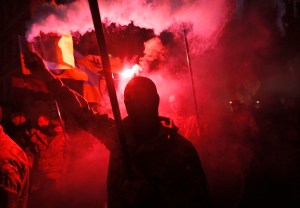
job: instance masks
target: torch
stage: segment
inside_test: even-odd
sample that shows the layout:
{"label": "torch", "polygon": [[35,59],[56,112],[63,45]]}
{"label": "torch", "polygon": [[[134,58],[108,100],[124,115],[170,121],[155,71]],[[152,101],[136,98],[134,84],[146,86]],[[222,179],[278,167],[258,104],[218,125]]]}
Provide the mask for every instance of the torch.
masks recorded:
{"label": "torch", "polygon": [[128,149],[122,123],[121,115],[119,107],[115,88],[112,76],[111,67],[105,41],[103,29],[100,14],[99,8],[97,0],[88,0],[92,16],[98,46],[103,67],[103,70],[107,85],[110,100],[115,121],[118,135],[121,148],[123,155],[125,166],[127,173],[130,176],[132,172]]}

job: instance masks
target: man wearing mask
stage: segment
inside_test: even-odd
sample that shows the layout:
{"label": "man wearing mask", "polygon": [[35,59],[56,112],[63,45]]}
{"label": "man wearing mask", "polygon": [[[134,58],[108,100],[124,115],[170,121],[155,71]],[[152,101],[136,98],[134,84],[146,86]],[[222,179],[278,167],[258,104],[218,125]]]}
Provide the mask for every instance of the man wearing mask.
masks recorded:
{"label": "man wearing mask", "polygon": [[163,118],[158,115],[159,96],[155,85],[152,80],[145,77],[135,77],[125,86],[124,100],[128,116],[122,121],[124,129],[132,173],[126,171],[123,155],[117,136],[115,122],[106,115],[96,113],[90,107],[85,99],[67,87],[47,69],[42,59],[35,53],[29,52],[25,57],[25,63],[32,73],[47,82],[49,88],[64,113],[74,116],[81,127],[89,132],[99,139],[110,150],[110,159],[108,173],[108,201],[107,205],[109,208],[122,207],[127,208],[144,207],[162,207],[166,208],[185,207],[208,207],[208,194],[206,178],[196,151],[192,144],[182,136],[177,133],[177,127],[165,125],[170,123],[168,118]]}

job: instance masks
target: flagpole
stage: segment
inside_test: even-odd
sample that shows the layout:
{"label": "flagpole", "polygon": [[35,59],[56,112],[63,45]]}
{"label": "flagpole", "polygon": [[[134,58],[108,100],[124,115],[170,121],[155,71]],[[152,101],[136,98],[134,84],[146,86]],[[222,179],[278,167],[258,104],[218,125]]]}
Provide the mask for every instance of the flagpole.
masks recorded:
{"label": "flagpole", "polygon": [[185,46],[186,57],[189,70],[190,76],[192,87],[193,97],[195,110],[196,116],[196,121],[199,129],[200,131],[200,126],[199,113],[197,99],[195,87],[194,80],[193,70],[192,70],[190,57],[188,41],[187,40],[187,35],[186,30],[183,24],[183,30]]}
{"label": "flagpole", "polygon": [[125,165],[128,175],[131,175],[132,172],[128,149],[125,136],[119,107],[115,88],[112,76],[111,67],[107,50],[106,45],[102,24],[101,19],[99,8],[97,0],[88,0],[91,13],[95,30],[98,46],[103,67],[103,70],[106,81],[111,104],[114,117],[120,144],[124,159]]}
{"label": "flagpole", "polygon": [[69,141],[68,140],[66,132],[64,123],[62,118],[60,109],[58,104],[56,100],[54,100],[55,104],[56,111],[59,118],[60,123],[62,128],[63,135],[65,139],[65,141]]}
{"label": "flagpole", "polygon": [[[25,66],[23,62],[23,53],[25,53],[28,51],[34,51],[33,47],[27,41],[24,35],[18,35],[18,41],[20,53],[20,59],[22,67],[22,73],[23,75],[25,74],[30,75],[31,73],[29,69],[25,68]],[[59,119],[62,129],[63,135],[65,139],[65,142],[67,139],[67,135],[65,129],[65,128],[61,114],[58,104],[56,100],[54,100],[55,104],[55,108],[58,115]],[[25,81],[28,77],[24,76],[23,77]]]}

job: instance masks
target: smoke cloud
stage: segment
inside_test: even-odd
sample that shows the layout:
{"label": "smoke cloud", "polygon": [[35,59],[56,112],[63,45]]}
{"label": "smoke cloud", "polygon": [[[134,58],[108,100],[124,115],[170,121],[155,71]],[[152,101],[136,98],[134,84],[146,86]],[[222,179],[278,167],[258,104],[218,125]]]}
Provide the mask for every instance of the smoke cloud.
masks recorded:
{"label": "smoke cloud", "polygon": [[[176,87],[180,83],[186,83],[190,94],[191,90],[190,79],[187,74],[189,69],[186,60],[186,55],[183,36],[183,29],[186,29],[190,53],[198,57],[206,50],[214,47],[222,33],[223,29],[226,24],[232,17],[233,5],[231,1],[221,0],[150,0],[146,1],[142,0],[105,0],[103,1],[98,1],[102,20],[107,23],[114,23],[121,26],[125,26],[131,23],[138,27],[143,28],[152,29],[157,36],[161,35],[160,39],[164,39],[161,34],[165,31],[170,31],[173,37],[171,42],[167,36],[167,43],[163,42],[159,46],[156,42],[160,41],[157,37],[144,43],[145,48],[143,57],[139,60],[139,64],[143,67],[144,75],[149,76],[150,68],[155,69],[151,71],[151,76],[156,77],[158,83],[162,84],[167,83],[172,87],[160,87],[162,92],[162,101],[161,108],[166,109],[164,102],[172,92],[179,91]],[[44,4],[40,6],[32,16],[31,20],[28,24],[27,37],[30,41],[41,33],[58,33],[77,32],[83,34],[94,29],[87,0],[79,0],[72,3],[63,5],[49,4]],[[122,105],[122,96],[120,100],[120,105]],[[165,105],[169,103],[166,100]],[[119,93],[122,94],[121,88]]]}
{"label": "smoke cloud", "polygon": [[[216,208],[225,205],[236,208],[244,188],[247,172],[256,153],[262,147],[257,144],[261,138],[253,138],[249,139],[249,135],[234,135],[242,129],[237,125],[232,124],[235,118],[230,109],[229,101],[235,99],[239,100],[248,107],[258,96],[265,97],[270,91],[277,92],[291,86],[291,77],[295,78],[293,86],[298,86],[294,75],[299,64],[299,54],[294,54],[293,59],[282,53],[283,49],[278,44],[278,38],[285,35],[284,23],[282,19],[286,11],[283,7],[284,3],[280,0],[260,1],[236,1],[236,7],[234,1],[220,0],[104,0],[99,2],[102,19],[107,23],[114,23],[123,27],[133,23],[136,27],[152,29],[157,36],[144,42],[144,54],[135,61],[144,69],[139,74],[149,77],[156,83],[160,97],[160,113],[164,116],[169,116],[173,113],[170,104],[170,95],[180,100],[181,116],[192,121],[195,117],[194,101],[197,101],[201,127],[200,134],[192,141],[197,148],[209,181]],[[65,5],[45,4],[38,9],[28,24],[27,38],[30,40],[42,33],[54,32],[62,33],[69,32],[78,32],[83,34],[94,29],[89,8],[87,1],[81,0]],[[187,55],[183,37],[183,29],[187,30],[187,37],[195,86],[196,94],[192,92],[190,72],[186,59]],[[119,83],[118,94],[123,118],[126,113],[123,101],[123,90],[128,79],[121,79]],[[85,156],[89,159],[96,155],[87,152]],[[276,151],[266,158],[271,161]],[[289,72],[286,68],[286,62],[290,63]],[[239,122],[246,126],[248,122]],[[273,165],[280,170],[279,165]]]}
{"label": "smoke cloud", "polygon": [[[137,0],[119,0],[117,1],[109,0],[99,1],[100,10],[103,20],[121,25],[127,25],[132,22],[138,27],[153,29],[156,35],[174,25],[178,25],[178,29],[182,29],[183,25],[190,25],[195,36],[199,37],[209,45],[219,36],[222,29],[228,20],[231,8],[227,0],[153,0],[149,1]],[[80,0],[66,5],[44,4],[36,10],[37,12],[33,14],[31,21],[28,24],[27,38],[30,40],[35,37],[39,36],[40,32],[46,33],[53,32],[62,33],[79,31],[82,34],[93,29],[93,25],[89,7],[87,0]]]}

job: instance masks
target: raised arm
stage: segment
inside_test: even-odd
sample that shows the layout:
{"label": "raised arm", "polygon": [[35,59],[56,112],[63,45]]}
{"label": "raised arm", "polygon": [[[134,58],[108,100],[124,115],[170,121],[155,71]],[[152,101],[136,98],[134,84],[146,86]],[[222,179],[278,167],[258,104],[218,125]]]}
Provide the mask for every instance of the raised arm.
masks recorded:
{"label": "raised arm", "polygon": [[65,85],[63,83],[60,79],[56,77],[49,71],[44,62],[42,58],[37,54],[33,52],[26,52],[24,55],[24,61],[25,65],[32,73],[34,77],[41,79],[45,81],[51,94],[57,102],[63,113],[70,115],[75,118],[78,123],[80,127],[89,132],[95,136],[107,145],[111,146],[105,141],[107,137],[111,137],[112,128],[114,128],[114,121],[106,115],[101,115],[95,112],[89,105],[85,98],[80,95]]}

